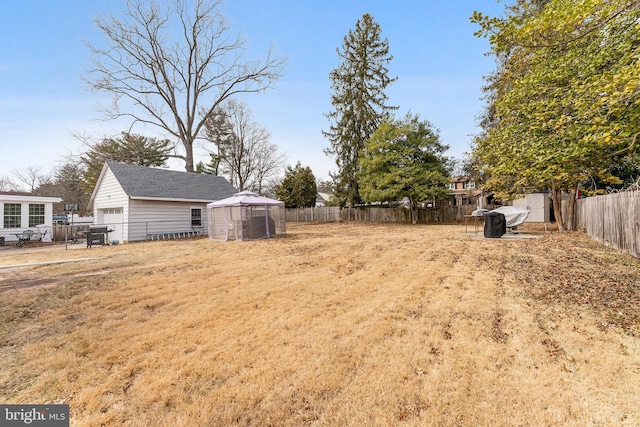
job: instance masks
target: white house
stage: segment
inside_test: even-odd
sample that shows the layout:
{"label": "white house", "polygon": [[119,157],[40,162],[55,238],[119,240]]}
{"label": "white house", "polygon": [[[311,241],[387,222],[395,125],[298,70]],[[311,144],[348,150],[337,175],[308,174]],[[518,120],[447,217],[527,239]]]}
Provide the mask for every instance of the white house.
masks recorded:
{"label": "white house", "polygon": [[45,229],[51,229],[52,225],[53,208],[53,204],[61,202],[62,198],[34,196],[30,193],[18,192],[0,192],[0,244],[7,242],[18,240],[17,234],[19,234],[26,230],[32,230],[35,232],[40,232],[43,225]]}
{"label": "white house", "polygon": [[320,192],[317,193],[315,208],[316,207],[322,207],[330,205],[333,195],[328,193]]}
{"label": "white house", "polygon": [[116,240],[121,242],[145,240],[160,235],[182,235],[191,233],[206,234],[208,230],[207,223],[206,205],[211,202],[224,199],[238,192],[224,177],[210,175],[184,172],[111,162],[107,162],[103,167],[89,202],[93,209],[94,224],[105,225],[110,231],[107,238],[111,241]]}

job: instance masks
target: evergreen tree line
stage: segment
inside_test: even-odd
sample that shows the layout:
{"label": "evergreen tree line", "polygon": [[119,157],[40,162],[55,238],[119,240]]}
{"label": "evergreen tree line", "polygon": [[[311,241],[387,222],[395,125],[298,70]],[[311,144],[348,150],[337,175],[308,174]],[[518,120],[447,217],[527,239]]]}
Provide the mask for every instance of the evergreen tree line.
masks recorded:
{"label": "evergreen tree line", "polygon": [[408,112],[403,119],[396,119],[393,114],[399,107],[387,104],[388,98],[384,90],[398,78],[389,76],[387,65],[393,58],[390,52],[388,40],[382,38],[381,27],[370,14],[364,14],[344,38],[342,48],[337,50],[341,63],[330,73],[333,110],[326,114],[331,126],[324,133],[331,145],[324,151],[335,159],[338,171],[332,175],[336,199],[341,206],[351,206],[374,202],[393,202],[407,199],[411,207],[413,221],[417,221],[417,203],[445,196],[452,163],[443,153],[449,148],[441,142],[438,132],[430,122]]}

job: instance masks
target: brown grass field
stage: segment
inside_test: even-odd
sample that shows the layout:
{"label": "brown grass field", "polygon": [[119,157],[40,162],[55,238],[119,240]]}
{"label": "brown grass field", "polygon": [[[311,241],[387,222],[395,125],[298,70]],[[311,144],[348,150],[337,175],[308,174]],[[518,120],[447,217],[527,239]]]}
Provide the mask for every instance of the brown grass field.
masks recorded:
{"label": "brown grass field", "polygon": [[0,265],[100,256],[97,260],[0,269],[0,323],[0,403],[69,403],[72,426],[604,426],[640,426],[640,260],[598,244],[582,234],[523,229],[541,238],[520,240],[488,239],[466,234],[464,225],[420,226],[385,224],[337,223],[333,224],[289,224],[287,237],[254,242],[218,242],[205,239],[144,243],[0,257]]}

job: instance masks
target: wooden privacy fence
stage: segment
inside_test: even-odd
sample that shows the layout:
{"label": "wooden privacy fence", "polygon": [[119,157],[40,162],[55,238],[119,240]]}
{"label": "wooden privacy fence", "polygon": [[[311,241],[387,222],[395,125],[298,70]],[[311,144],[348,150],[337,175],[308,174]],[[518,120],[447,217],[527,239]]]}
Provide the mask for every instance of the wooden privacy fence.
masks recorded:
{"label": "wooden privacy fence", "polygon": [[[341,219],[346,220],[380,222],[391,222],[410,223],[412,222],[410,210],[402,207],[389,208],[385,207],[370,207],[344,208],[341,212]],[[463,221],[465,215],[469,214],[477,207],[469,205],[456,207],[446,207],[426,208],[418,209],[418,223],[449,222]]]}
{"label": "wooden privacy fence", "polygon": [[286,221],[297,222],[335,222],[340,220],[340,207],[328,206],[330,207],[302,208],[304,209],[290,208],[285,210],[285,215]]}
{"label": "wooden privacy fence", "polygon": [[[350,208],[328,207],[322,207],[298,209],[286,209],[286,221],[297,222],[332,222],[343,220],[381,222],[398,222],[411,223],[411,214],[408,208],[398,207],[391,208],[387,207],[367,206],[363,207]],[[418,210],[418,223],[444,222],[448,223],[464,221],[464,216],[469,214],[478,207],[471,205],[464,205],[454,207],[444,206],[432,208],[422,208]]]}
{"label": "wooden privacy fence", "polygon": [[628,191],[600,196],[585,198],[577,201],[576,212],[576,221],[577,229],[584,231],[595,240],[620,250],[625,251],[636,257],[640,257],[640,191]]}

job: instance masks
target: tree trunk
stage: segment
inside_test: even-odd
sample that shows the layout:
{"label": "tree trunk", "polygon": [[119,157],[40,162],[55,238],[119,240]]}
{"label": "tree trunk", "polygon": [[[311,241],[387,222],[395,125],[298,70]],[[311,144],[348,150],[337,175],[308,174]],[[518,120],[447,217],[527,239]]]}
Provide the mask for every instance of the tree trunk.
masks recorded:
{"label": "tree trunk", "polygon": [[195,172],[194,166],[193,149],[193,141],[185,140],[183,140],[183,145],[185,150],[185,154],[184,158],[185,162],[185,168],[186,172]]}
{"label": "tree trunk", "polygon": [[417,202],[411,199],[410,200],[410,210],[411,214],[412,224],[417,224],[418,222],[418,215]]}
{"label": "tree trunk", "polygon": [[567,226],[567,231],[575,231],[575,209],[577,189],[578,184],[574,183],[573,187],[571,188],[566,220]]}
{"label": "tree trunk", "polygon": [[553,206],[556,223],[559,231],[565,231],[565,228],[562,216],[562,202],[561,191],[557,187],[557,182],[555,179],[551,181],[551,190]]}

